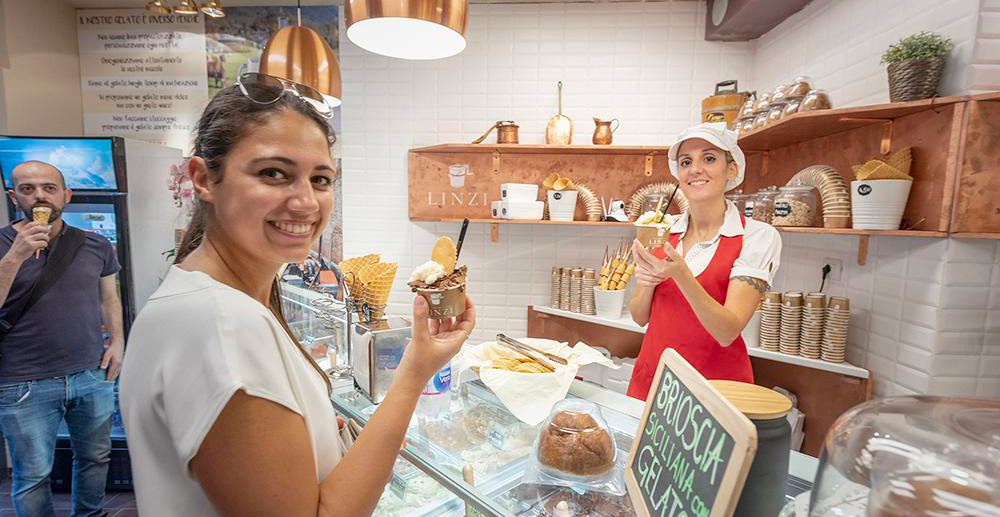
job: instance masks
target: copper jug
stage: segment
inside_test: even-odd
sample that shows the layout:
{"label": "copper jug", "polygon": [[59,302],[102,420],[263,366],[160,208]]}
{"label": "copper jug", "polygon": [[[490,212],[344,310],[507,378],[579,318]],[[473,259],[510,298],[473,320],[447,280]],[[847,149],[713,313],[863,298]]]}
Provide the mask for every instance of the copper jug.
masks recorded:
{"label": "copper jug", "polygon": [[[596,125],[592,141],[596,145],[607,145],[612,144],[613,132],[617,130],[620,124],[619,119],[613,119],[609,121],[603,121],[595,117],[594,118],[595,125]],[[613,129],[611,126],[612,123],[616,123]]]}

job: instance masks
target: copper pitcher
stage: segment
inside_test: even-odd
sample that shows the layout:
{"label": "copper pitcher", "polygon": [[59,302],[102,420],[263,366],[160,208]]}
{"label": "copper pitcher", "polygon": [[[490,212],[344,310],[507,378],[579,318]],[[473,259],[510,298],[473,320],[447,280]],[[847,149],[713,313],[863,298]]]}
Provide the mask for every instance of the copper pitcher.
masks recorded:
{"label": "copper pitcher", "polygon": [[[613,119],[609,121],[604,121],[595,117],[594,118],[595,125],[596,125],[592,141],[596,145],[608,145],[612,143],[613,134],[618,128],[621,122],[617,119]],[[612,123],[615,123],[614,129],[611,127]]]}

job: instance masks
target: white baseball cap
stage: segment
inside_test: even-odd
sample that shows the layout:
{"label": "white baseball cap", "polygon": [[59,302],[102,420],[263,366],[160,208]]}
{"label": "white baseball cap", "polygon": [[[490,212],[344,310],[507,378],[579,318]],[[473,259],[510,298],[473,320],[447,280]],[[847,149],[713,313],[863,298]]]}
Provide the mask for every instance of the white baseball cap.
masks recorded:
{"label": "white baseball cap", "polygon": [[678,164],[677,157],[680,146],[685,140],[699,138],[707,141],[718,148],[730,153],[738,168],[737,178],[726,181],[726,191],[730,190],[741,184],[744,178],[746,162],[745,156],[738,144],[738,133],[726,128],[726,124],[721,122],[715,123],[704,123],[688,128],[681,133],[675,143],[670,147],[668,155],[669,166],[672,174],[679,182]]}

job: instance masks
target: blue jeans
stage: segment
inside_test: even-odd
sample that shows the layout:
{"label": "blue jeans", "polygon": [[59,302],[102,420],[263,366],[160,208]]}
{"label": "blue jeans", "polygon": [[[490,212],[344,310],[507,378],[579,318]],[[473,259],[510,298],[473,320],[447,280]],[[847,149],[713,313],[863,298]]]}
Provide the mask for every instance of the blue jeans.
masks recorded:
{"label": "blue jeans", "polygon": [[113,382],[105,381],[105,370],[92,369],[67,376],[31,381],[0,383],[0,424],[12,456],[12,483],[11,496],[18,517],[45,517],[54,516],[49,477],[53,466],[57,431],[64,418],[69,431],[73,455],[73,517],[101,516],[111,449],[110,434],[111,417],[114,409]]}

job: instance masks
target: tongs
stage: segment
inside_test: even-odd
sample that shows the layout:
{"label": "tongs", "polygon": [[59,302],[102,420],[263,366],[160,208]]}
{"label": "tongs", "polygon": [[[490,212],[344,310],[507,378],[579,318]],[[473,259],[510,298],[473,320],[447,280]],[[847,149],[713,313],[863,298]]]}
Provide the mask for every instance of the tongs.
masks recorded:
{"label": "tongs", "polygon": [[555,371],[556,367],[549,362],[546,358],[563,365],[567,365],[568,361],[560,356],[548,353],[526,344],[509,338],[503,334],[497,334],[498,343],[502,344],[526,356],[530,359],[540,364],[549,371]]}

